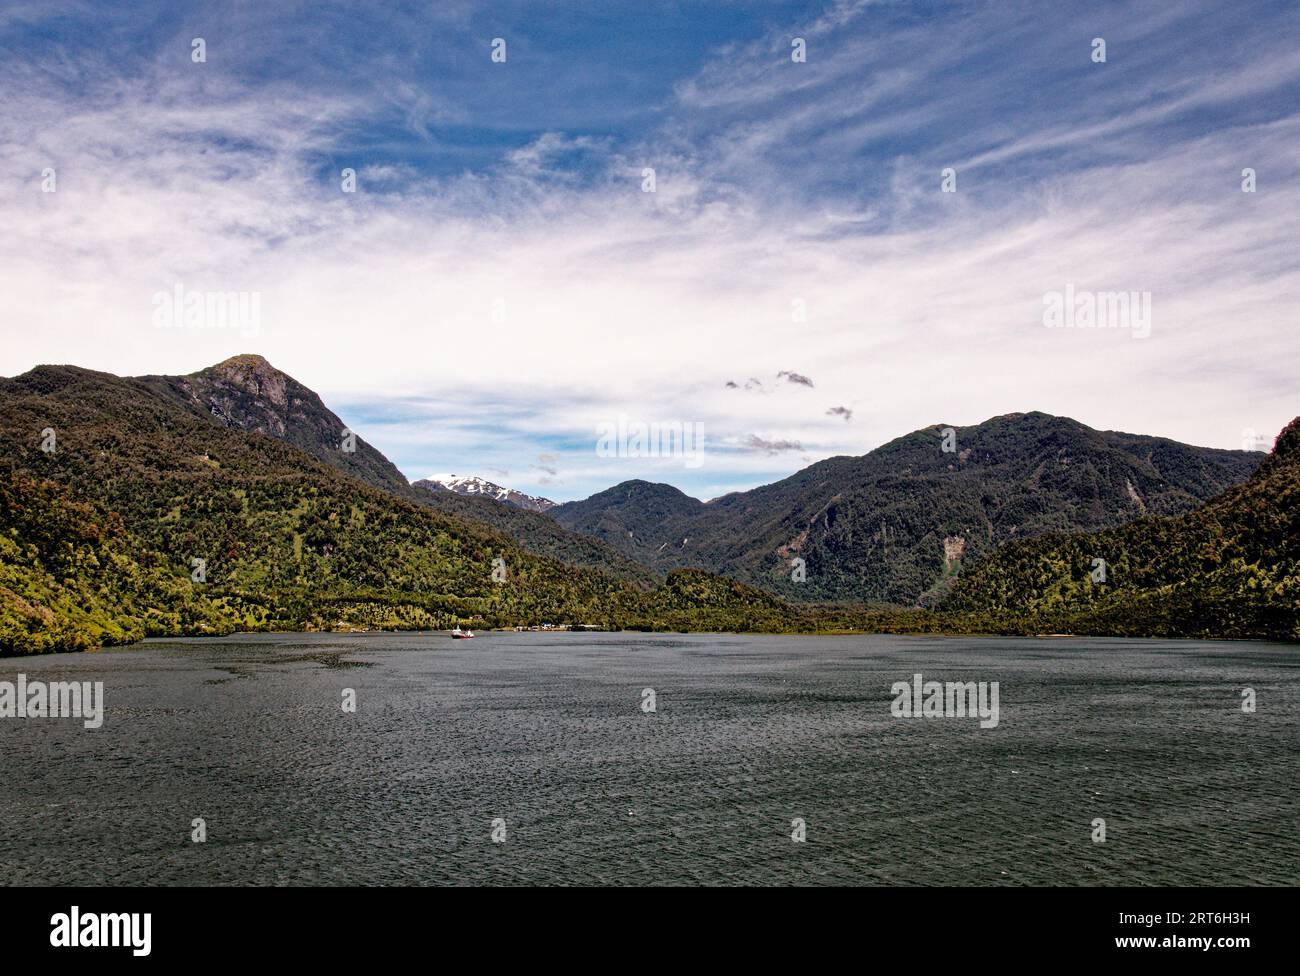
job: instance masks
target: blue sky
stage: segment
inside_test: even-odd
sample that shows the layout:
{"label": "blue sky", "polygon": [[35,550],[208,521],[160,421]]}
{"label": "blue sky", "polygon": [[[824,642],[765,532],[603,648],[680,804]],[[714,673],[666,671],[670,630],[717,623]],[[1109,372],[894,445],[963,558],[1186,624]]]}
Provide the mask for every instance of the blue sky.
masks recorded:
{"label": "blue sky", "polygon": [[[1267,440],[1300,411],[1296,244],[1300,239],[1300,10],[1294,3],[1018,3],[191,4],[49,2],[0,9],[0,203],[7,219],[0,247],[1,372],[9,376],[42,362],[70,362],[126,374],[190,371],[239,352],[256,352],[319,391],[343,418],[415,479],[436,471],[480,475],[563,501],[631,477],[666,481],[703,498],[777,479],[827,455],[862,452],[927,423],[973,424],[999,413],[1045,409],[1097,426],[1239,448],[1248,430]],[[1065,289],[1151,294],[1151,329],[1044,329],[1044,296]],[[700,424],[706,460],[598,456],[595,430],[619,419]],[[257,325],[158,328],[155,297],[175,289],[258,294]],[[356,193],[342,192],[341,171],[357,171]],[[791,61],[792,39],[805,40],[806,62]],[[1256,192],[1242,193],[1243,169],[1256,171]],[[205,40],[206,62],[192,60],[193,38]],[[496,37],[507,43],[503,64],[490,58]],[[955,192],[942,192],[943,170],[955,171]]]}

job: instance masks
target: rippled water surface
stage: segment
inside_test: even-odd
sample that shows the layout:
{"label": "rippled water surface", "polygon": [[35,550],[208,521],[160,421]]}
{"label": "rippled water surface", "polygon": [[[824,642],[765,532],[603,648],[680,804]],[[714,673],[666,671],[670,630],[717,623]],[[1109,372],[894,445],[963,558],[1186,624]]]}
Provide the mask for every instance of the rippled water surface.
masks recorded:
{"label": "rippled water surface", "polygon": [[[960,638],[497,634],[456,642],[437,634],[258,636],[150,643],[100,653],[0,660],[0,680],[102,680],[108,700],[103,728],[88,731],[74,720],[0,719],[5,788],[0,795],[0,869],[7,884],[1300,884],[1298,765],[1300,744],[1300,651],[1281,645],[1088,639],[1022,640]],[[986,730],[973,719],[895,719],[890,686],[919,672],[928,680],[999,681],[1000,725]],[[207,843],[189,839],[196,816],[207,821]],[[1241,690],[1256,690],[1257,712],[1242,713]],[[791,841],[794,818],[806,821],[806,843]],[[1094,818],[1106,820],[1106,843],[1092,842]],[[355,715],[340,707],[346,688],[357,690]],[[657,712],[641,710],[645,688],[654,688]],[[505,843],[491,841],[496,818],[505,821]]]}

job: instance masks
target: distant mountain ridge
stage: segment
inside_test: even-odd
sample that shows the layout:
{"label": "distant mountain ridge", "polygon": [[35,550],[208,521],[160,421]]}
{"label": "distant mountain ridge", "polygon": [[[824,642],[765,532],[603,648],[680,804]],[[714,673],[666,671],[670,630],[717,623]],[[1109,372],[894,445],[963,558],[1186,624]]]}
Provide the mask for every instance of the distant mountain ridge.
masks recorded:
{"label": "distant mountain ridge", "polygon": [[[1160,438],[1095,430],[1068,418],[1031,413],[1000,416],[969,428],[934,425],[900,437],[860,457],[840,456],[817,463],[773,484],[700,503],[668,485],[627,481],[584,500],[559,505],[548,513],[565,527],[591,536],[660,571],[689,566],[719,573],[797,601],[862,601],[901,605],[932,603],[944,594],[963,564],[1006,542],[1051,531],[1106,528],[1146,515],[1183,513],[1250,476],[1263,458],[1261,453],[1195,447]],[[952,429],[952,451],[944,451],[945,431]],[[804,581],[796,580],[795,559],[802,560]]]}
{"label": "distant mountain ridge", "polygon": [[414,483],[431,491],[446,490],[462,495],[480,496],[487,497],[530,511],[543,512],[555,507],[556,503],[548,499],[531,495],[506,487],[476,476],[433,475]]}
{"label": "distant mountain ridge", "polygon": [[421,504],[448,515],[487,527],[510,537],[527,551],[579,567],[599,571],[644,587],[649,587],[664,577],[653,571],[597,539],[565,529],[546,514],[524,508],[485,495],[461,494],[419,480],[412,486]]}

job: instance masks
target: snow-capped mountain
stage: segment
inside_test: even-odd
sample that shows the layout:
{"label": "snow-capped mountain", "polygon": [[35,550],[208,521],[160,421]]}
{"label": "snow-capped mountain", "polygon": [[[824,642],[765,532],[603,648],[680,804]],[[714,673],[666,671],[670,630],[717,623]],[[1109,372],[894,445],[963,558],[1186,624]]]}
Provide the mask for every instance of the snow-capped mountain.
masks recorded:
{"label": "snow-capped mountain", "polygon": [[490,497],[530,511],[543,512],[554,507],[556,503],[548,499],[529,495],[494,483],[476,476],[460,476],[449,474],[435,474],[415,483],[433,490],[446,490],[465,495],[480,495]]}

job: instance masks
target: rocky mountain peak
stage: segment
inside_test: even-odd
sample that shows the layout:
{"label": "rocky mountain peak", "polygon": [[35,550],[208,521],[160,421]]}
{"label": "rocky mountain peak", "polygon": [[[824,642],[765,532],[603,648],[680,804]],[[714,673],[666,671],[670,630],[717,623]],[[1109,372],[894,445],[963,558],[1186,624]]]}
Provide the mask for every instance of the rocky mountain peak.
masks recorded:
{"label": "rocky mountain peak", "polygon": [[224,425],[281,439],[344,471],[382,488],[401,492],[409,488],[405,478],[381,453],[351,432],[345,423],[326,406],[318,394],[258,354],[239,354],[199,371],[181,376],[144,377],[147,382]]}

